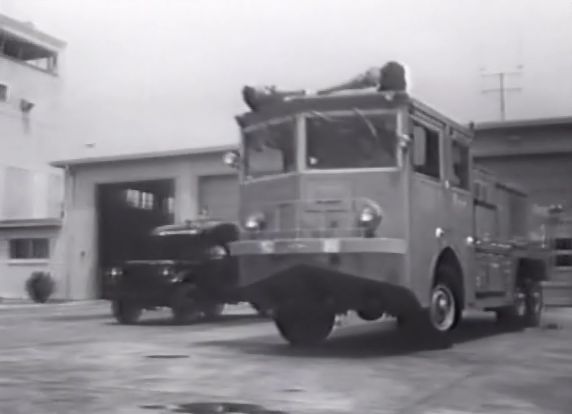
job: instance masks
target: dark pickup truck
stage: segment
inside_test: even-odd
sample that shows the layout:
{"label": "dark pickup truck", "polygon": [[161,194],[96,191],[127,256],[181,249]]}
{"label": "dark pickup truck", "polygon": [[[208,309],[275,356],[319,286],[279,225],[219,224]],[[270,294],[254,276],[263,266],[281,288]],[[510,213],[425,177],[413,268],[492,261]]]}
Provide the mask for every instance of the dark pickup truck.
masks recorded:
{"label": "dark pickup truck", "polygon": [[167,307],[171,309],[175,322],[184,323],[199,317],[214,318],[221,314],[225,305],[242,301],[238,284],[238,269],[236,261],[229,253],[228,244],[238,238],[239,230],[235,224],[213,220],[196,220],[178,224],[161,226],[153,230],[149,238],[153,257],[135,260],[128,260],[107,270],[112,286],[112,311],[117,321],[123,324],[132,324],[137,322],[143,310]]}

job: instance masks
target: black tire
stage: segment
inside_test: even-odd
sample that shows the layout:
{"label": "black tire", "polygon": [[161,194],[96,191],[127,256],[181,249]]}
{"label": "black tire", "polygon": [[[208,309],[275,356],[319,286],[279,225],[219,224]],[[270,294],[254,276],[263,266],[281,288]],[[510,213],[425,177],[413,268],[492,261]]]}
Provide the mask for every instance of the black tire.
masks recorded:
{"label": "black tire", "polygon": [[207,320],[214,320],[218,318],[222,315],[224,311],[225,305],[224,303],[220,303],[212,302],[214,303],[209,303],[204,306],[202,312],[204,316]]}
{"label": "black tire", "polygon": [[324,341],[329,335],[333,328],[335,320],[335,313],[328,310],[316,308],[296,308],[294,309],[290,308],[288,309],[279,309],[274,316],[275,323],[278,330],[281,335],[290,345],[298,347],[306,347],[316,345]]}
{"label": "black tire", "polygon": [[271,316],[271,311],[267,309],[262,308],[262,307],[255,303],[251,302],[250,305],[256,312],[260,317],[262,317],[267,318]]}
{"label": "black tire", "polygon": [[509,306],[503,307],[495,311],[496,315],[497,323],[506,328],[511,329],[521,329],[525,327],[526,323],[527,306],[526,305],[526,292],[523,285],[520,284],[516,286],[514,294],[514,302]]}
{"label": "black tire", "polygon": [[406,327],[406,331],[422,344],[427,347],[439,349],[448,348],[452,346],[452,338],[451,334],[461,320],[462,307],[460,301],[460,287],[456,273],[453,269],[447,266],[442,266],[437,270],[436,280],[431,290],[430,304],[428,309],[424,309],[412,314],[402,316],[398,318],[398,326]]}
{"label": "black tire", "polygon": [[526,284],[525,291],[525,308],[524,325],[527,327],[536,327],[540,325],[542,315],[544,306],[543,291],[541,284],[535,281],[530,281]]}
{"label": "black tire", "polygon": [[172,300],[171,308],[173,321],[178,324],[187,324],[199,318],[200,312],[196,298],[196,289],[193,285],[184,283],[178,286]]}
{"label": "black tire", "polygon": [[384,315],[384,311],[370,310],[359,310],[356,312],[359,318],[365,321],[375,321],[379,319]]}
{"label": "black tire", "polygon": [[131,302],[125,300],[117,299],[112,301],[112,311],[113,315],[117,321],[121,324],[128,325],[136,324],[140,317],[142,312],[142,308]]}

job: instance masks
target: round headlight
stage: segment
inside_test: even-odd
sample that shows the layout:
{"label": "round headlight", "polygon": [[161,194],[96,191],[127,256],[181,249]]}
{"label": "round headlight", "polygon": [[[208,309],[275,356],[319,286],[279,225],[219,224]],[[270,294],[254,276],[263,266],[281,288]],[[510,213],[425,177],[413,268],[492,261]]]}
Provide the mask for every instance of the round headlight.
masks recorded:
{"label": "round headlight", "polygon": [[359,226],[365,228],[370,234],[378,227],[381,222],[382,218],[382,213],[380,207],[376,205],[370,204],[363,207],[359,214],[358,218],[358,222]]}
{"label": "round headlight", "polygon": [[265,219],[263,214],[259,213],[255,213],[247,217],[244,223],[244,227],[249,231],[259,231],[263,229],[265,224]]}
{"label": "round headlight", "polygon": [[215,246],[209,249],[209,257],[214,260],[218,260],[223,258],[227,256],[227,252],[225,248],[221,246]]}
{"label": "round headlight", "polygon": [[123,274],[123,270],[121,268],[117,267],[112,267],[108,272],[109,276],[113,277],[117,277],[122,275]]}
{"label": "round headlight", "polygon": [[166,277],[173,275],[174,272],[172,268],[170,267],[164,267],[161,271],[161,275],[165,276]]}

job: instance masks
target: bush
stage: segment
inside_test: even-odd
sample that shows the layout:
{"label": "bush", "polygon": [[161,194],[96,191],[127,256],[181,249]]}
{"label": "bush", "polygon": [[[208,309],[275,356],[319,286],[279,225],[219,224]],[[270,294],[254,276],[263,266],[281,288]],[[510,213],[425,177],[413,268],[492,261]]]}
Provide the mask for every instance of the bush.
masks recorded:
{"label": "bush", "polygon": [[29,296],[34,302],[39,303],[45,303],[53,293],[55,285],[54,281],[50,274],[46,272],[37,271],[32,273],[32,274],[26,283],[26,288]]}

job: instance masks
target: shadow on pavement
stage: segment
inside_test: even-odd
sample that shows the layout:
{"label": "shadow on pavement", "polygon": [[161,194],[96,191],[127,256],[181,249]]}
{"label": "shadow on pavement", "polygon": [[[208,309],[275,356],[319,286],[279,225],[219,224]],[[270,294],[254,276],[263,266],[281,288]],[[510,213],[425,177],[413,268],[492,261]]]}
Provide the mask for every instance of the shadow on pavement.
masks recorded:
{"label": "shadow on pavement", "polygon": [[[289,346],[279,335],[276,330],[270,343],[268,335],[248,338],[197,342],[193,345],[228,347],[243,353],[293,357],[355,358],[381,357],[411,354],[431,350],[444,349],[443,346],[436,347],[421,337],[411,337],[398,330],[393,322],[387,321],[344,328],[337,331],[325,342],[315,347],[309,348],[294,348]],[[497,335],[505,334],[510,332],[506,328],[502,328],[490,319],[470,319],[464,321],[453,335],[452,340],[452,346],[466,342],[478,340]]]}
{"label": "shadow on pavement", "polygon": [[[143,319],[134,326],[147,327],[163,327],[186,326],[206,326],[210,325],[215,326],[224,326],[242,324],[251,324],[264,322],[268,322],[269,320],[254,314],[232,314],[230,315],[223,315],[215,319],[200,319],[186,323],[175,322],[171,317],[167,315],[160,317],[155,317],[147,319]],[[121,325],[113,319],[106,324],[110,325]]]}
{"label": "shadow on pavement", "polygon": [[74,315],[54,315],[41,318],[41,320],[45,321],[56,322],[60,321],[63,322],[86,321],[93,320],[108,319],[113,317],[108,313],[103,313],[101,314],[96,314]]}

